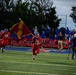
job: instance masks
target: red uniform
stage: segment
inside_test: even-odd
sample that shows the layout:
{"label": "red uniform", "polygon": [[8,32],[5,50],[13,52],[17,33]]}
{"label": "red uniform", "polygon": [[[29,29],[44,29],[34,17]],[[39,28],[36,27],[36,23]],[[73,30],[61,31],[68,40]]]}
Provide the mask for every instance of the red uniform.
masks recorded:
{"label": "red uniform", "polygon": [[2,52],[4,52],[3,49],[4,49],[6,45],[8,45],[9,42],[10,32],[2,32],[0,38],[0,46],[2,50]]}
{"label": "red uniform", "polygon": [[10,33],[8,32],[6,33],[5,31],[3,34],[2,40],[4,44],[4,46],[8,45],[10,37]]}
{"label": "red uniform", "polygon": [[1,31],[0,34],[0,47],[3,47],[2,35]]}
{"label": "red uniform", "polygon": [[32,50],[33,56],[39,54],[40,51],[41,39],[42,38],[34,36],[32,39]]}

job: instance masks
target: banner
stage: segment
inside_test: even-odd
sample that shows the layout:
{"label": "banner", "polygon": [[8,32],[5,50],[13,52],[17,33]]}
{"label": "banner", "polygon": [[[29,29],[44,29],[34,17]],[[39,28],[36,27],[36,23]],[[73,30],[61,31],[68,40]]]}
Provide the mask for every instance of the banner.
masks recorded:
{"label": "banner", "polygon": [[12,31],[17,35],[19,39],[22,37],[30,35],[32,35],[31,31],[29,29],[22,20],[20,22],[13,25],[10,29],[10,31]]}

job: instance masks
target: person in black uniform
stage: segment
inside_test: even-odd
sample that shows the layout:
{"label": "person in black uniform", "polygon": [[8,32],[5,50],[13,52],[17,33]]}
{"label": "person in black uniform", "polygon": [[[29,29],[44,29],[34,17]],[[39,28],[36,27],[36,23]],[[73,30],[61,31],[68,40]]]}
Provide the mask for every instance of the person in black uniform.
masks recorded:
{"label": "person in black uniform", "polygon": [[74,36],[72,40],[72,58],[73,60],[76,56],[76,34],[74,34]]}

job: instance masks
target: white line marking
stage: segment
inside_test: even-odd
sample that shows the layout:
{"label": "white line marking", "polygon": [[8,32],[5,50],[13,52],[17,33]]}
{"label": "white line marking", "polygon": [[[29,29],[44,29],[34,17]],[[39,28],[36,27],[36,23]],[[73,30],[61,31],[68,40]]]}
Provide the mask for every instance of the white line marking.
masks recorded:
{"label": "white line marking", "polygon": [[53,74],[45,73],[33,72],[29,72],[19,71],[7,70],[0,70],[0,71],[5,72],[9,72],[20,73],[32,74],[44,75],[59,75],[57,74]]}
{"label": "white line marking", "polygon": [[76,75],[76,73],[74,73],[72,74]]}
{"label": "white line marking", "polygon": [[29,64],[33,65],[31,64],[40,65],[44,65],[49,66],[50,65],[55,66],[59,66],[72,67],[76,67],[76,66],[68,65],[56,64],[49,64],[37,63],[32,63],[26,62],[22,62],[10,61],[0,61],[0,62],[9,63],[20,63]]}

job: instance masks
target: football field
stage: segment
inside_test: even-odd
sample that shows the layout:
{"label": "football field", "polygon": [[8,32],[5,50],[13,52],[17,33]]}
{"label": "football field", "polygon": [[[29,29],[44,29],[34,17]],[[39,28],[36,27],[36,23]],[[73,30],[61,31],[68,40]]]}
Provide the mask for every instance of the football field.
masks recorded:
{"label": "football field", "polygon": [[[0,75],[76,75],[76,59],[72,60],[68,59],[67,56],[68,58],[68,54],[64,54],[63,52],[63,54],[59,53],[48,53],[48,54],[44,52],[42,52],[36,56],[36,60],[32,60],[32,53],[33,52],[29,51],[30,52],[26,51],[10,50],[5,50],[5,51],[3,54],[0,49]],[[71,57],[71,54],[69,54],[69,58]]]}

